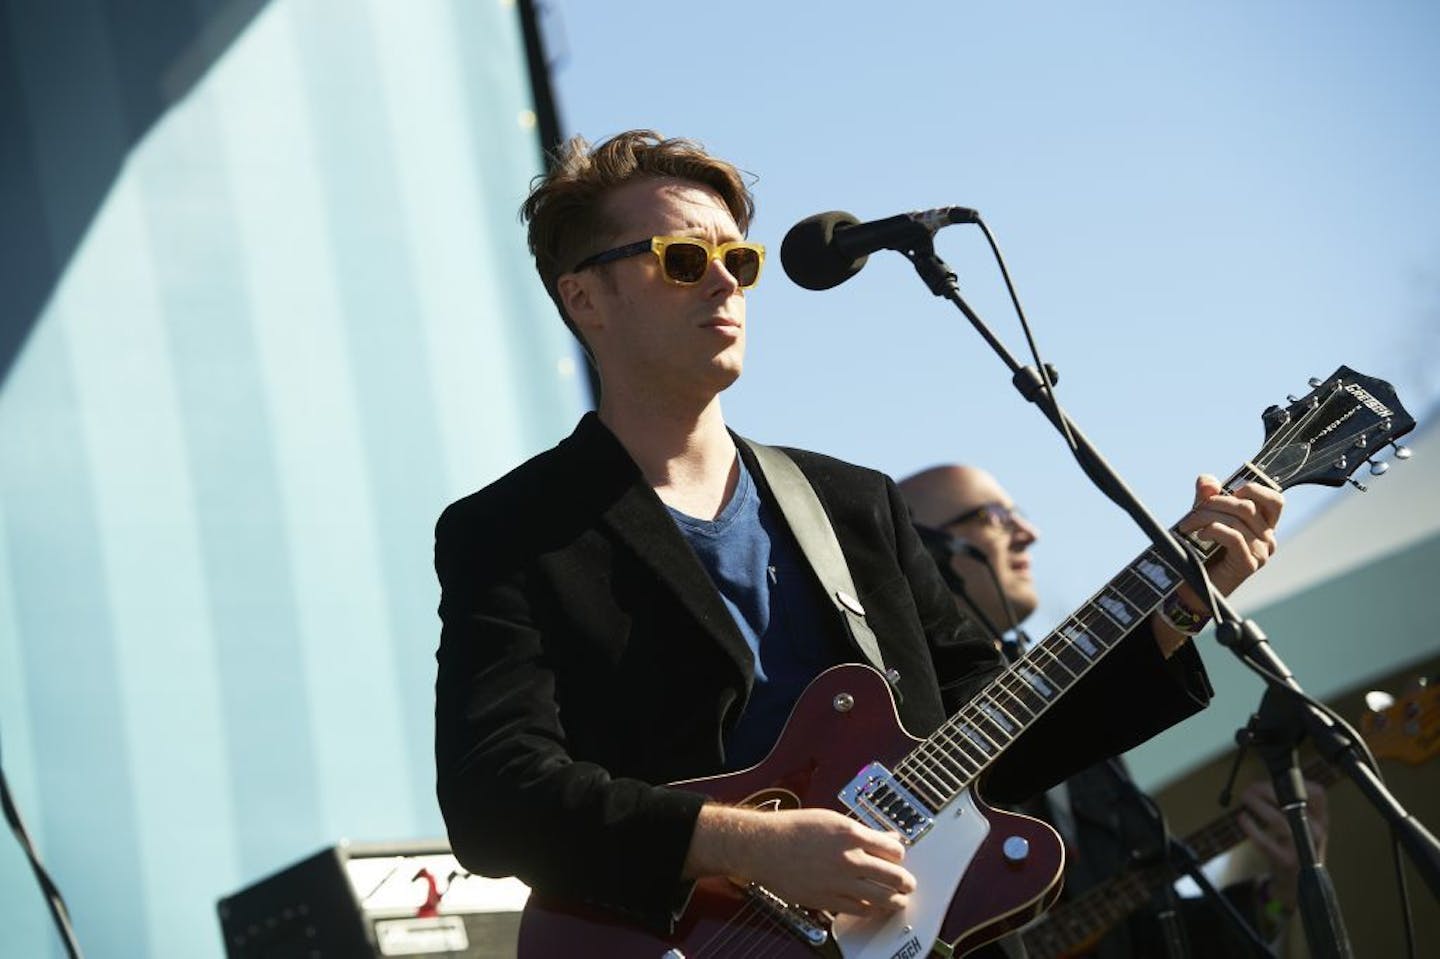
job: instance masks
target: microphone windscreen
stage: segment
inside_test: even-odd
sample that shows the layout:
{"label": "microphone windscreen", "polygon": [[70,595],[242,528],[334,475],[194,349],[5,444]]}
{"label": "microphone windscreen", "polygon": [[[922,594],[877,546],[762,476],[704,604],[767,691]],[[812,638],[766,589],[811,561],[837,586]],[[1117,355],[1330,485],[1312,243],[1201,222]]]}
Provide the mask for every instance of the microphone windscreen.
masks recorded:
{"label": "microphone windscreen", "polygon": [[869,257],[863,255],[856,258],[837,253],[832,244],[834,230],[855,225],[860,221],[849,213],[835,211],[813,215],[800,221],[789,230],[782,242],[780,255],[783,269],[793,282],[804,288],[817,291],[833,288],[858,273]]}
{"label": "microphone windscreen", "polygon": [[991,561],[981,549],[962,537],[950,537],[949,545],[952,551],[960,553],[984,565],[989,566]]}

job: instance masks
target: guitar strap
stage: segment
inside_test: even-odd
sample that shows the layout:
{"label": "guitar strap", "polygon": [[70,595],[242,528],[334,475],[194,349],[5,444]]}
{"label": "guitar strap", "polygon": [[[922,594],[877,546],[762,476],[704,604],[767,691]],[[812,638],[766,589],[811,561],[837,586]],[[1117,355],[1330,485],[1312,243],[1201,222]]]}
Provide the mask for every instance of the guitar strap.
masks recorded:
{"label": "guitar strap", "polygon": [[782,451],[750,440],[741,439],[755,456],[756,461],[804,555],[841,615],[854,641],[870,665],[885,675],[886,669],[876,636],[869,626],[845,559],[828,518],[812,486],[789,456]]}

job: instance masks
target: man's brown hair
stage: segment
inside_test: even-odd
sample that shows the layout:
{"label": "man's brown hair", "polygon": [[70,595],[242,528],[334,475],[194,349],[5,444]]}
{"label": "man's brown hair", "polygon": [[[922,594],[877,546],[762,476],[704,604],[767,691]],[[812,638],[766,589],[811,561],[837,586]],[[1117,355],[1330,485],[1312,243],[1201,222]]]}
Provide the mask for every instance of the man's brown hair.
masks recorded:
{"label": "man's brown hair", "polygon": [[669,177],[690,181],[713,189],[724,202],[743,236],[754,214],[754,201],[739,170],[731,163],[708,154],[699,143],[686,139],[667,139],[650,130],[632,130],[617,135],[593,147],[581,136],[573,137],[556,151],[550,171],[536,179],[520,213],[528,225],[528,244],[542,282],[570,330],[585,344],[562,304],[558,292],[558,278],[588,256],[602,251],[604,244],[615,240],[619,227],[610,217],[604,200],[611,191],[639,179]]}

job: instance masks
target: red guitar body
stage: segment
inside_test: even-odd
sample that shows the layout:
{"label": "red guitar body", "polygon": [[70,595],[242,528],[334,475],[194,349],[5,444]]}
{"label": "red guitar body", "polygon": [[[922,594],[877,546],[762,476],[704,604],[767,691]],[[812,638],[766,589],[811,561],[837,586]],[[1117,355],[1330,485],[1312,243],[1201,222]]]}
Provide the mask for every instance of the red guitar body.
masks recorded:
{"label": "red guitar body", "polygon": [[[763,762],[742,772],[678,784],[722,802],[784,809],[821,807],[847,813],[837,795],[872,760],[890,766],[919,743],[901,727],[886,680],[866,666],[846,665],[827,670],[802,693],[776,746]],[[751,901],[748,894],[726,879],[699,882],[687,909],[671,936],[656,935],[600,910],[573,906],[533,894],[522,916],[518,954],[523,959],[577,956],[671,959],[734,956],[792,959],[820,956],[908,959],[929,955],[936,940],[916,943],[915,951],[888,949],[882,955],[871,946],[848,948],[843,934],[818,947]],[[938,907],[942,916],[938,939],[960,956],[1026,923],[1046,908],[1059,893],[1064,860],[1063,843],[1052,828],[1038,820],[989,808],[972,796],[973,810],[989,824],[967,868],[954,864],[951,873],[962,872],[957,888],[951,880]],[[1025,841],[1026,855],[1008,859],[1001,846],[1017,837]],[[933,833],[922,836],[907,854],[907,869],[921,846],[944,838]],[[916,872],[920,888],[914,898],[926,895],[926,876]],[[827,918],[810,914],[828,930]]]}

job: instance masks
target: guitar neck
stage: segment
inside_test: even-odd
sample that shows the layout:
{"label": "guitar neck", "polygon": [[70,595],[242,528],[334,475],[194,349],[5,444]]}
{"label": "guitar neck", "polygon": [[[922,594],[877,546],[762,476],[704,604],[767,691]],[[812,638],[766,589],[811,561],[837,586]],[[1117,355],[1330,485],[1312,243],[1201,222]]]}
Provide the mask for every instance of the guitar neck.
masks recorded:
{"label": "guitar neck", "polygon": [[[1000,754],[1103,657],[1140,624],[1180,585],[1182,577],[1172,564],[1152,547],[1146,550],[1049,635],[1030,649],[971,701],[895,766],[895,773],[911,792],[937,810],[949,804],[998,758]],[[1224,484],[1227,492],[1255,480],[1275,485],[1255,464],[1247,463]],[[1216,548],[1197,546],[1206,557]]]}
{"label": "guitar neck", "polygon": [[[1209,861],[1243,841],[1246,837],[1241,829],[1238,820],[1243,809],[1238,807],[1223,814],[1185,837],[1183,841],[1189,846],[1201,862]],[[1319,758],[1306,765],[1302,771],[1305,778],[1327,787],[1337,782],[1340,774],[1331,766]]]}
{"label": "guitar neck", "polygon": [[[1093,887],[1070,901],[1057,906],[1026,930],[1024,936],[1028,951],[1035,957],[1069,955],[1095,942],[1149,901],[1173,879],[1173,871],[1161,863],[1128,870]],[[1205,863],[1247,839],[1239,823],[1242,807],[1230,810],[1184,837],[1182,842],[1192,850],[1199,861]],[[1315,759],[1302,771],[1306,779],[1328,786],[1339,780],[1339,773],[1323,760]]]}

